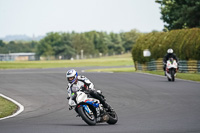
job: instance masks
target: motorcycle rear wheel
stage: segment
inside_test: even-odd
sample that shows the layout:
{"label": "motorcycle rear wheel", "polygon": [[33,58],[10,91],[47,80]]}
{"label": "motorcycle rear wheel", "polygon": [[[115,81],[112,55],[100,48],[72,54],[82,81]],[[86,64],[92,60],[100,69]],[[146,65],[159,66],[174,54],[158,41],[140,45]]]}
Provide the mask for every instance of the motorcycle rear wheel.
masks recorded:
{"label": "motorcycle rear wheel", "polygon": [[111,111],[113,112],[108,112],[109,120],[108,119],[107,123],[112,125],[117,123],[118,119],[118,117],[115,111]]}

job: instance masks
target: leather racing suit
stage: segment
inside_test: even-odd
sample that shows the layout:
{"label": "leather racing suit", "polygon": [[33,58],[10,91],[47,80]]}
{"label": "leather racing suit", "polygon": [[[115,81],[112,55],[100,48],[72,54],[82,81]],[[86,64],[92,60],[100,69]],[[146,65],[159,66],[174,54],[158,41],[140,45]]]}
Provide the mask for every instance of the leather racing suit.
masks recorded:
{"label": "leather racing suit", "polygon": [[[109,110],[112,108],[106,103],[104,98],[102,94],[99,93],[95,90],[94,85],[89,79],[84,76],[78,76],[77,80],[74,84],[68,83],[68,87],[67,88],[68,92],[68,96],[69,102],[73,100],[73,102],[75,102],[76,104],[75,97],[73,94],[80,89],[82,89],[82,91],[86,91],[94,98],[98,99],[100,102],[101,104],[102,102],[103,106]],[[70,102],[69,104],[69,105],[71,109]]]}
{"label": "leather racing suit", "polygon": [[171,58],[175,59],[179,67],[179,65],[178,60],[175,54],[171,53],[167,53],[164,57],[163,60],[163,64],[164,64],[163,66],[163,70],[166,71],[166,64],[168,59]]}

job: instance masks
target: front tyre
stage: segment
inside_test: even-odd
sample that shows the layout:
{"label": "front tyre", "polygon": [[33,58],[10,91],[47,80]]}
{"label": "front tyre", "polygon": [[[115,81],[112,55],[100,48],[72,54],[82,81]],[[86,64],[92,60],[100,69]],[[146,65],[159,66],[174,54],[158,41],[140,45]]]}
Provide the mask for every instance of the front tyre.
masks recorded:
{"label": "front tyre", "polygon": [[[168,74],[167,76],[168,72],[166,72],[167,77],[168,81],[172,81],[171,80],[168,76]],[[170,73],[171,75],[171,70],[169,70],[169,75]]]}
{"label": "front tyre", "polygon": [[117,123],[118,119],[118,117],[115,111],[110,111],[112,112],[107,112],[109,117],[109,120],[107,122],[108,124],[112,124],[112,125]]}
{"label": "front tyre", "polygon": [[168,77],[167,76],[168,81],[170,81],[172,80]]}
{"label": "front tyre", "polygon": [[171,71],[171,77],[172,79],[170,80],[175,81],[175,70],[173,68]]}
{"label": "front tyre", "polygon": [[78,111],[78,113],[85,122],[89,125],[96,125],[96,119],[94,115],[95,114],[90,114],[82,107],[84,106],[80,106],[77,111]]}

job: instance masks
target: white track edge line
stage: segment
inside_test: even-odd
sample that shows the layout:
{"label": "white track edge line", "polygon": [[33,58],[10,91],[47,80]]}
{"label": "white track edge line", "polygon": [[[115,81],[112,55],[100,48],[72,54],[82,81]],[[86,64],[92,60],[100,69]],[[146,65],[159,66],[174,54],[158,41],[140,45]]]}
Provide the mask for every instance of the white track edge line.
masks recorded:
{"label": "white track edge line", "polygon": [[108,72],[100,71],[96,71],[88,72],[84,70],[81,70],[82,73],[114,73],[112,72]]}
{"label": "white track edge line", "polygon": [[0,96],[12,102],[18,106],[19,108],[16,113],[15,113],[11,115],[6,117],[0,118],[0,120],[8,119],[9,118],[14,117],[18,115],[22,112],[24,111],[24,106],[19,103],[16,101],[2,94],[0,94]]}

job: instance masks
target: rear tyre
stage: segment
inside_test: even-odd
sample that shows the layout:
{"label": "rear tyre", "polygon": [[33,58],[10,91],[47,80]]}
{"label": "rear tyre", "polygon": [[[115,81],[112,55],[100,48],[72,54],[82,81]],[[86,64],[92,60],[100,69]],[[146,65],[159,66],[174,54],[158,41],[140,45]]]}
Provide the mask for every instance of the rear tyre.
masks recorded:
{"label": "rear tyre", "polygon": [[115,111],[111,111],[113,112],[108,112],[109,120],[108,119],[107,123],[112,125],[117,123],[118,119],[118,117]]}
{"label": "rear tyre", "polygon": [[96,116],[95,118],[94,114],[89,114],[81,105],[78,109],[78,112],[82,119],[89,125],[96,125]]}
{"label": "rear tyre", "polygon": [[167,76],[169,82],[170,81],[172,80],[168,77]]}

